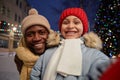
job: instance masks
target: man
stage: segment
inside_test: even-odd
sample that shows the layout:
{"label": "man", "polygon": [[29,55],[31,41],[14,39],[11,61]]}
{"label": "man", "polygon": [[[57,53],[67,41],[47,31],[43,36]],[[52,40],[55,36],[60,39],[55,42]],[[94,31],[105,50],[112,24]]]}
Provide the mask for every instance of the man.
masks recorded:
{"label": "man", "polygon": [[[55,37],[59,37],[55,32],[50,29],[50,25],[47,19],[43,16],[38,14],[38,13],[35,9],[31,9],[30,11],[29,9],[29,15],[23,19],[23,20],[21,24],[22,25],[21,29],[23,36],[20,41],[17,49],[16,50],[15,62],[17,66],[17,68],[20,74],[20,80],[29,80],[29,75],[32,68],[32,67],[35,63],[39,57],[45,50],[47,45],[50,47],[50,46],[54,46],[59,43],[59,39]],[[52,39],[51,41],[50,34],[52,34]],[[57,43],[54,41],[56,38],[58,42]],[[55,44],[51,44],[53,40],[54,43]],[[47,43],[45,42],[50,41]],[[53,36],[54,33],[54,38]]]}

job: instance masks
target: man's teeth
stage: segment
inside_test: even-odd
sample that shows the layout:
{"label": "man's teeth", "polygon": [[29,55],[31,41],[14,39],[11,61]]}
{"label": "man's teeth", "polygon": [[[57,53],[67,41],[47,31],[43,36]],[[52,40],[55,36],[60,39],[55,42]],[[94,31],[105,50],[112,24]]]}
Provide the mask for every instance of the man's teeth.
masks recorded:
{"label": "man's teeth", "polygon": [[35,47],[41,46],[43,44],[36,44]]}

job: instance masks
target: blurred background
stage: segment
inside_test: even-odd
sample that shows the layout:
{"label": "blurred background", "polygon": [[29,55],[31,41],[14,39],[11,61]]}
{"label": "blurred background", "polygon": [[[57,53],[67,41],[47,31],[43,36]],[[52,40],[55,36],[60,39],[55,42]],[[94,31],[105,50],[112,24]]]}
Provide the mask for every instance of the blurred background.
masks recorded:
{"label": "blurred background", "polygon": [[5,0],[0,0],[0,48],[7,48],[11,53],[17,46],[18,42],[22,35],[21,32],[21,22],[24,17],[28,15],[28,11],[30,8],[34,8],[38,10],[39,14],[44,15],[49,21],[51,25],[52,29],[55,29],[53,30],[58,31],[58,21],[61,13],[65,8],[72,7],[82,7],[86,12],[88,16],[89,24],[89,31],[93,31],[97,33],[103,41],[103,50],[102,50],[107,56],[111,57],[115,55],[119,54],[120,50],[120,45],[119,47],[120,41],[119,35],[120,31],[120,0],[57,0],[53,1],[47,0],[9,0],[11,1]]}

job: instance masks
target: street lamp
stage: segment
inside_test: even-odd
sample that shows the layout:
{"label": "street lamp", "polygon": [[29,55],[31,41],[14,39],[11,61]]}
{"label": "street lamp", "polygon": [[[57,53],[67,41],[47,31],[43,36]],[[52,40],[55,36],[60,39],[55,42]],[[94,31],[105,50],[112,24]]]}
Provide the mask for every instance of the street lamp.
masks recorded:
{"label": "street lamp", "polygon": [[18,29],[15,27],[12,28],[13,32],[14,32]]}

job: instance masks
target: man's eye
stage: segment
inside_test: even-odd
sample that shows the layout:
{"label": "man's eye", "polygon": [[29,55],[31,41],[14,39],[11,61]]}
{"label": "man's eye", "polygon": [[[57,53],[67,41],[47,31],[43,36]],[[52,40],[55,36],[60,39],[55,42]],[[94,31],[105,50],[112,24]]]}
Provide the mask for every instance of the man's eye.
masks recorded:
{"label": "man's eye", "polygon": [[28,33],[27,32],[26,37],[32,37],[34,35],[32,33]]}
{"label": "man's eye", "polygon": [[39,31],[39,34],[42,35],[46,34],[48,32],[44,31]]}

